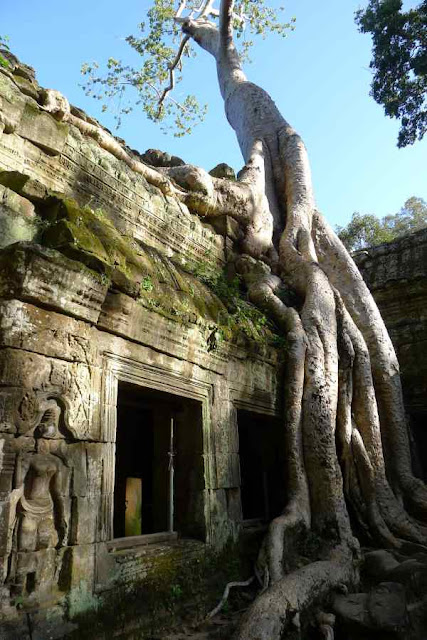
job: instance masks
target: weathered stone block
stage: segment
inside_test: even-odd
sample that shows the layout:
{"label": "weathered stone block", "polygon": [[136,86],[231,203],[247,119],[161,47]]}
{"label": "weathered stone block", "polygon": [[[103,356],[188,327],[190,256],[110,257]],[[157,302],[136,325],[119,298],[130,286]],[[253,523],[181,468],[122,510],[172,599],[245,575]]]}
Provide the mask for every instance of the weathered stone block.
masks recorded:
{"label": "weathered stone block", "polygon": [[216,388],[216,392],[215,401],[212,408],[212,434],[215,448],[216,470],[216,488],[231,488],[240,486],[240,469],[238,453],[236,410],[232,403],[226,400],[227,393],[228,389],[224,389],[224,383]]}
{"label": "weathered stone block", "polygon": [[17,300],[0,301],[0,345],[22,349],[58,358],[92,364],[97,361],[98,353],[96,341],[93,328],[85,322],[37,307],[31,304]]}
{"label": "weathered stone block", "polygon": [[14,578],[15,586],[23,576],[30,574],[34,574],[37,584],[34,586],[38,587],[33,599],[38,603],[44,600],[52,601],[52,590],[57,586],[57,574],[58,568],[61,564],[60,559],[63,554],[63,550],[57,550],[53,548],[49,548],[36,551],[23,551],[17,553],[16,566],[16,574]]}
{"label": "weathered stone block", "polygon": [[[17,420],[17,414],[18,408],[23,398],[22,390],[14,388],[0,388],[0,431],[2,434],[7,433],[15,433],[18,427]],[[3,381],[0,377],[0,387]]]}
{"label": "weathered stone block", "polygon": [[88,492],[87,481],[87,443],[83,442],[76,443],[69,443],[67,450],[67,456],[68,462],[73,474],[73,479],[71,495],[75,497],[79,496],[82,497],[86,496]]}
{"label": "weathered stone block", "polygon": [[99,496],[89,496],[85,497],[75,497],[72,499],[71,518],[70,544],[75,545],[89,544],[96,541],[96,527],[98,516],[99,500]]}
{"label": "weathered stone block", "polygon": [[238,222],[229,216],[224,215],[216,218],[211,219],[210,224],[214,228],[216,232],[231,239],[234,242],[238,241],[242,236],[242,232]]}
{"label": "weathered stone block", "polygon": [[48,189],[42,183],[35,179],[30,178],[27,174],[17,171],[0,171],[0,184],[8,188],[16,194],[31,201],[42,202],[48,195]]}
{"label": "weathered stone block", "polygon": [[62,152],[68,135],[69,128],[67,124],[57,121],[52,115],[40,110],[37,104],[26,103],[21,119],[17,128],[17,133],[24,138],[29,140],[51,154],[56,155]]}
{"label": "weathered stone block", "polygon": [[[10,501],[0,501],[0,557],[5,558],[5,563],[11,550],[11,534],[13,530],[13,521],[11,524],[11,505]],[[0,579],[1,582],[1,576]]]}
{"label": "weathered stone block", "polygon": [[102,488],[105,458],[105,448],[109,446],[101,443],[86,443],[74,443],[69,445],[68,455],[70,464],[73,468],[73,475],[74,479],[73,486],[73,495],[78,496],[100,495]]}
{"label": "weathered stone block", "polygon": [[227,509],[227,499],[225,489],[206,491],[206,498],[208,501],[210,513],[209,542],[219,548],[223,547],[235,534],[235,530],[234,523],[229,520]]}
{"label": "weathered stone block", "polygon": [[[9,560],[8,556],[0,556],[0,584],[3,585],[7,577],[8,565],[8,560]],[[0,591],[0,601],[5,602],[9,595],[6,588],[2,588]],[[1,639],[1,634],[0,637]]]}
{"label": "weathered stone block", "polygon": [[0,178],[0,202],[6,211],[7,216],[7,209],[28,219],[31,220],[35,217],[34,205],[27,199],[6,186],[2,186]]}
{"label": "weathered stone block", "polygon": [[119,572],[119,568],[116,562],[115,555],[108,550],[107,545],[103,542],[101,542],[96,545],[96,574],[95,578],[96,582],[96,589],[101,590],[108,589],[117,579]]}
{"label": "weathered stone block", "polygon": [[33,240],[37,232],[36,217],[32,203],[9,189],[0,184],[0,249],[15,242]]}
{"label": "weathered stone block", "polygon": [[[159,350],[203,366],[217,372],[223,372],[224,368],[223,359],[207,351],[207,344],[200,330],[199,324],[191,324],[179,322],[180,315],[168,318],[156,312],[156,306],[151,310],[141,305],[141,303],[121,293],[109,291],[99,319],[98,326],[107,331],[129,338],[137,342],[153,346]],[[170,292],[164,299],[173,306],[173,298]]]}
{"label": "weathered stone block", "polygon": [[23,94],[32,98],[37,101],[39,97],[39,88],[37,83],[32,79],[16,74],[14,74],[14,80]]}
{"label": "weathered stone block", "polygon": [[427,410],[427,384],[426,379],[427,366],[426,316],[425,311],[427,303],[427,228],[392,242],[356,253],[354,259],[374,297],[396,349],[402,374],[402,383],[405,405],[409,414],[415,416],[415,421],[418,425],[417,429],[423,429],[425,421],[424,415]]}
{"label": "weathered stone block", "polygon": [[[50,361],[42,356],[35,354],[6,348],[0,351],[0,385],[11,387],[25,387],[26,389],[41,388],[43,382],[49,380],[50,372]],[[21,409],[27,412],[29,408],[30,397],[24,404]],[[24,390],[21,399],[21,403],[25,392]],[[25,420],[25,415],[21,417]]]}
{"label": "weathered stone block", "polygon": [[0,110],[6,125],[5,130],[9,133],[14,130],[20,121],[25,107],[26,101],[16,85],[10,77],[4,73],[0,71]]}
{"label": "weathered stone block", "polygon": [[69,616],[72,618],[77,614],[96,607],[97,599],[93,593],[95,569],[95,557],[96,549],[95,545],[79,545],[67,549],[68,559],[67,563],[68,571],[67,603]]}
{"label": "weathered stone block", "polygon": [[100,428],[100,401],[101,374],[98,368],[84,365],[80,363],[71,363],[66,368],[66,378],[64,388],[64,395],[68,398],[69,408],[69,413],[68,420],[69,426],[76,438],[81,439],[88,439],[95,440],[99,438]]}
{"label": "weathered stone block", "polygon": [[108,288],[108,282],[79,263],[64,257],[56,251],[44,248],[35,244],[19,243],[3,250],[0,254],[0,295],[6,298],[16,298],[46,305],[70,315],[95,323],[99,317],[100,309]]}
{"label": "weathered stone block", "polygon": [[227,506],[227,510],[229,519],[237,523],[241,523],[243,519],[242,510],[240,491],[239,487],[234,489],[226,489]]}
{"label": "weathered stone block", "polygon": [[0,205],[0,248],[4,247],[19,241],[31,241],[35,238],[37,231],[36,226],[27,218],[13,212]]}
{"label": "weathered stone block", "polygon": [[0,556],[6,557],[10,552],[12,545],[12,535],[15,522],[15,511],[17,502],[19,498],[18,492],[15,489],[14,484],[16,461],[16,453],[10,445],[10,436],[3,436],[0,440]]}
{"label": "weathered stone block", "polygon": [[[110,493],[103,493],[99,498],[99,518],[97,524],[97,541],[108,541],[113,537],[112,522],[112,518],[114,499],[114,492]],[[112,474],[104,474],[104,478],[108,475]]]}
{"label": "weathered stone block", "polygon": [[86,445],[87,457],[87,479],[88,493],[89,495],[100,494],[102,489],[102,485],[104,472],[104,467],[106,460],[105,452],[109,445],[107,445],[100,443],[89,443]]}

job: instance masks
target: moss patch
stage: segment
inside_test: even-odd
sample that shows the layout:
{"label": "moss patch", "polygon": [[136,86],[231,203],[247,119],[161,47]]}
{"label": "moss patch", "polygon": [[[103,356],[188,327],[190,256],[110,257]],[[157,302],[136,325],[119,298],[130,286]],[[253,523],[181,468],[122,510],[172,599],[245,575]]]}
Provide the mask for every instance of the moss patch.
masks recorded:
{"label": "moss patch", "polygon": [[[218,602],[228,581],[245,579],[250,573],[250,568],[241,562],[238,545],[230,544],[223,552],[217,553],[207,547],[201,555],[186,561],[180,550],[157,559],[155,573],[139,583],[118,586],[101,596],[97,610],[80,615],[72,620],[78,624],[78,630],[66,636],[68,640],[93,640],[97,638],[130,638],[137,639],[160,638],[166,630],[178,625],[200,622]],[[238,608],[243,604],[236,591],[230,598],[230,606]]]}
{"label": "moss patch", "polygon": [[218,349],[222,341],[244,341],[246,345],[273,345],[279,339],[274,327],[267,317],[245,299],[245,293],[237,276],[229,278],[225,272],[208,269],[205,263],[183,267],[176,264],[152,248],[121,234],[103,211],[79,206],[74,200],[52,195],[36,208],[47,226],[41,233],[41,244],[55,249],[67,256],[84,264],[105,278],[111,279],[113,287],[138,300],[142,306],[178,323],[198,325],[206,337],[208,351]]}

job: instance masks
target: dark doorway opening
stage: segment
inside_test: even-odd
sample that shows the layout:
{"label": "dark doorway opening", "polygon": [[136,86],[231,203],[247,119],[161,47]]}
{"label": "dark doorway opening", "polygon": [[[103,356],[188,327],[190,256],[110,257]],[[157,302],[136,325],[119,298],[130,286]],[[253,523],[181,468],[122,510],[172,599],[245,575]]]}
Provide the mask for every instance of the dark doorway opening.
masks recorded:
{"label": "dark doorway opening", "polygon": [[410,414],[410,425],[413,438],[415,444],[414,459],[414,465],[416,474],[427,483],[427,412],[415,412]]}
{"label": "dark doorway opening", "polygon": [[237,415],[239,439],[239,448],[241,479],[241,495],[243,520],[260,520],[269,521],[283,510],[285,499],[285,461],[283,425],[277,418],[243,410],[238,410]]}
{"label": "dark doorway opening", "polygon": [[182,536],[205,539],[204,506],[203,496],[204,482],[202,425],[202,410],[200,402],[128,383],[120,382],[118,389],[113,529],[115,538],[171,531],[177,532]]}

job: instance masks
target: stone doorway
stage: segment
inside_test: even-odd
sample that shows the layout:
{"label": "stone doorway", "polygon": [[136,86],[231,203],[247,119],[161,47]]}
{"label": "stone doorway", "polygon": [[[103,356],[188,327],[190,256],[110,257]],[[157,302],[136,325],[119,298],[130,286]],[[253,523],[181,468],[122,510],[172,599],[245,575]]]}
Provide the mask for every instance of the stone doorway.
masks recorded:
{"label": "stone doorway", "polygon": [[415,443],[415,451],[413,452],[415,460],[415,470],[417,475],[425,482],[427,482],[427,412],[422,411],[410,413],[410,424],[413,440]]}
{"label": "stone doorway", "polygon": [[238,410],[237,415],[239,443],[242,512],[244,521],[261,520],[267,522],[281,513],[285,503],[284,448],[283,428],[278,418],[244,410]]}
{"label": "stone doorway", "polygon": [[118,381],[114,500],[113,537],[118,538],[166,532],[172,533],[176,532],[181,536],[205,540],[204,505],[204,476],[202,422],[202,404],[195,400],[125,382]]}

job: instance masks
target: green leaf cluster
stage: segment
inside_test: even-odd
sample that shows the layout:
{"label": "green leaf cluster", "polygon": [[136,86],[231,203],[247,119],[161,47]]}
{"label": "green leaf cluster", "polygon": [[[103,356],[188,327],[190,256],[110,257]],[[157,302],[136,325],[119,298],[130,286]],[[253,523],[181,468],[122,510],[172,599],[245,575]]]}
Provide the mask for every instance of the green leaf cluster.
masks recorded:
{"label": "green leaf cluster", "polygon": [[[160,123],[164,132],[173,129],[175,136],[179,137],[190,133],[193,127],[202,120],[206,112],[206,105],[200,105],[195,95],[187,95],[182,98],[169,97],[159,104],[164,89],[169,83],[169,71],[174,60],[182,38],[181,30],[174,20],[175,11],[174,0],[155,0],[147,13],[147,21],[138,25],[138,34],[127,36],[126,41],[134,51],[141,56],[141,63],[139,67],[128,65],[118,59],[110,57],[103,69],[97,62],[83,64],[81,71],[86,80],[83,86],[86,94],[102,102],[102,111],[111,110],[119,127],[123,116],[133,111],[135,106],[141,109],[149,120]],[[196,55],[189,42],[185,46],[181,62],[177,69],[175,82],[178,86],[182,80],[183,61],[187,58]],[[130,95],[128,89],[134,91]]]}
{"label": "green leaf cluster", "polygon": [[398,147],[404,147],[423,137],[427,130],[427,0],[423,0],[418,6],[407,11],[402,11],[402,0],[370,0],[366,9],[356,12],[356,21],[361,32],[371,34],[373,41],[372,60],[370,64],[373,74],[371,94],[378,104],[383,105],[386,115],[400,120],[401,126],[398,136]]}
{"label": "green leaf cluster", "polygon": [[[4,50],[9,51],[9,37],[7,36],[1,36],[0,34],[0,49]],[[0,67],[7,68],[11,65],[10,64],[8,60],[0,53]]]}
{"label": "green leaf cluster", "polygon": [[192,273],[210,288],[226,307],[228,313],[221,318],[217,331],[216,340],[231,339],[232,335],[240,332],[250,339],[261,343],[272,342],[276,330],[273,324],[262,311],[248,301],[244,285],[239,275],[230,276],[226,270],[219,272],[205,272],[201,264],[201,269]]}
{"label": "green leaf cluster", "polygon": [[371,214],[364,214],[354,213],[350,222],[346,227],[337,227],[336,230],[340,239],[349,251],[354,251],[379,245],[405,236],[411,233],[427,227],[427,203],[421,198],[411,197],[405,203],[398,213],[385,216],[381,219]]}

